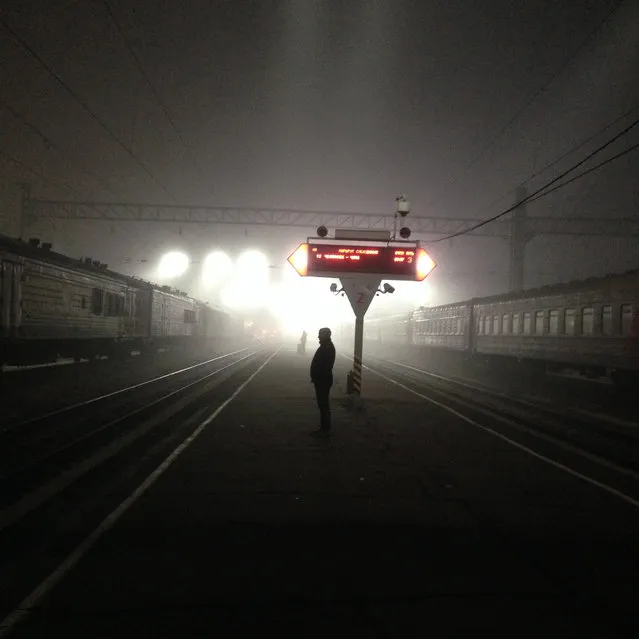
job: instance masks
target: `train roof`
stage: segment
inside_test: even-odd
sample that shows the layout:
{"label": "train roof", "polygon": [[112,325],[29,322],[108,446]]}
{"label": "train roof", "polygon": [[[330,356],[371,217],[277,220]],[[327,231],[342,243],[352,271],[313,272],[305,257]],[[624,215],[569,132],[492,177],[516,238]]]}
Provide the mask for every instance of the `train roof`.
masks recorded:
{"label": "train roof", "polygon": [[607,281],[624,278],[639,277],[639,269],[633,269],[620,273],[616,273],[598,277],[593,277],[580,280],[575,280],[528,289],[518,292],[511,292],[499,294],[482,298],[474,298],[454,303],[447,304],[434,307],[421,307],[415,310],[419,311],[431,308],[444,308],[467,304],[485,304],[535,298],[548,296],[574,293],[590,289],[597,288]]}
{"label": "train roof", "polygon": [[134,287],[158,290],[180,296],[191,297],[186,293],[168,286],[161,286],[137,277],[122,274],[109,269],[107,264],[88,258],[75,258],[52,251],[51,244],[41,243],[35,239],[27,241],[0,234],[0,250],[5,250],[20,256],[44,261],[53,264],[81,271],[93,275],[101,275],[127,284]]}

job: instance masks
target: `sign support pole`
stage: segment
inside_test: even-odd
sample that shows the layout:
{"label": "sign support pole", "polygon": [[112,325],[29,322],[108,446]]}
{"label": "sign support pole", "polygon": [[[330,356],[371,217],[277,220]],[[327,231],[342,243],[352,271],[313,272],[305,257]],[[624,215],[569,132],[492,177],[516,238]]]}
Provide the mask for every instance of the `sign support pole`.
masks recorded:
{"label": "sign support pole", "polygon": [[355,315],[355,333],[353,363],[353,368],[348,375],[347,386],[349,393],[349,403],[352,408],[358,408],[361,404],[363,355],[364,317],[381,283],[381,279],[374,276],[364,277],[360,276],[356,278],[341,278],[342,289],[348,298]]}

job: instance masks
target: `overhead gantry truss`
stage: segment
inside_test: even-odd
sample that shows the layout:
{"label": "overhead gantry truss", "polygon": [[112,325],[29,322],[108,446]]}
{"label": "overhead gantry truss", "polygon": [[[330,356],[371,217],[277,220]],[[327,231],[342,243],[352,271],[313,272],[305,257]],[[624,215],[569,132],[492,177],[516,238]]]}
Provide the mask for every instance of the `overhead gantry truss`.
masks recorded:
{"label": "overhead gantry truss", "polygon": [[[357,212],[260,208],[221,207],[64,201],[25,199],[23,203],[24,222],[29,223],[44,219],[89,220],[124,223],[129,222],[293,227],[316,228],[321,225],[331,228],[348,228],[393,230],[393,214],[372,214]],[[513,226],[518,226],[521,234],[528,239],[536,235],[616,236],[623,237],[639,235],[639,218],[586,218],[509,216],[467,232],[475,236],[513,238]],[[482,221],[478,219],[431,217],[410,215],[405,222],[415,234],[444,236],[466,231]]]}

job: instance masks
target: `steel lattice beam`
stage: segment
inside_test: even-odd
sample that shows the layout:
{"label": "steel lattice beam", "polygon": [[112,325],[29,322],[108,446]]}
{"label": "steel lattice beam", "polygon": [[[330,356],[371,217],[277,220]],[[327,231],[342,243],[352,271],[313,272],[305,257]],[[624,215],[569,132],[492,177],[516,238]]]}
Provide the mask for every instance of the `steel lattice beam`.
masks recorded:
{"label": "steel lattice beam", "polygon": [[[58,201],[27,199],[24,203],[24,215],[30,221],[46,219],[92,220],[114,222],[150,222],[161,223],[278,226],[315,228],[322,225],[332,228],[393,229],[393,216],[389,214],[373,214],[330,211],[221,207]],[[526,217],[517,222],[523,226],[524,235],[528,239],[536,235],[639,236],[639,218],[576,218]],[[463,231],[482,221],[477,219],[425,217],[410,215],[408,224],[414,233],[426,235],[447,235]],[[510,218],[504,218],[472,231],[471,235],[510,238],[513,224]]]}

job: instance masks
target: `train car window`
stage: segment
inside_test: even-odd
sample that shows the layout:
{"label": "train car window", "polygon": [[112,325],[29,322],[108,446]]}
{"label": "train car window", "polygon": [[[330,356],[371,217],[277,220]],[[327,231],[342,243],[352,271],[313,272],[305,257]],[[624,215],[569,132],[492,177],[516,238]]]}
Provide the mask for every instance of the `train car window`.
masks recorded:
{"label": "train car window", "polygon": [[493,318],[493,330],[494,334],[500,334],[501,330],[500,323],[500,317],[496,314]]}
{"label": "train car window", "polygon": [[486,320],[485,329],[485,333],[488,334],[492,334],[492,320],[493,320],[492,316],[485,316],[485,322]]}
{"label": "train car window", "polygon": [[523,333],[528,335],[531,334],[532,324],[531,317],[531,313],[526,311],[523,315]]}
{"label": "train car window", "polygon": [[582,335],[593,335],[593,319],[594,313],[592,307],[582,308]]}
{"label": "train car window", "polygon": [[515,334],[520,334],[521,330],[521,318],[520,313],[514,313],[513,316],[513,327],[512,332]]}
{"label": "train car window", "polygon": [[535,334],[542,335],[544,334],[544,323],[545,311],[537,311],[535,314]]}
{"label": "train car window", "polygon": [[607,305],[602,307],[601,326],[603,335],[612,335],[612,306]]}
{"label": "train car window", "polygon": [[621,335],[629,335],[630,333],[632,322],[632,304],[622,304],[621,306],[620,321]]}
{"label": "train car window", "polygon": [[558,335],[559,331],[559,310],[551,310],[549,314],[549,334],[554,335]]}
{"label": "train car window", "polygon": [[510,328],[510,324],[509,320],[510,318],[509,314],[503,314],[502,319],[502,331],[504,334],[508,334],[511,332]]}
{"label": "train car window", "polygon": [[104,290],[97,288],[93,288],[92,293],[91,312],[96,315],[102,314],[104,307]]}
{"label": "train car window", "polygon": [[187,323],[195,323],[196,321],[196,314],[195,310],[188,309],[184,309],[184,322]]}
{"label": "train car window", "polygon": [[575,309],[566,309],[565,314],[565,334],[569,336],[574,336],[575,334],[576,323],[575,322]]}

